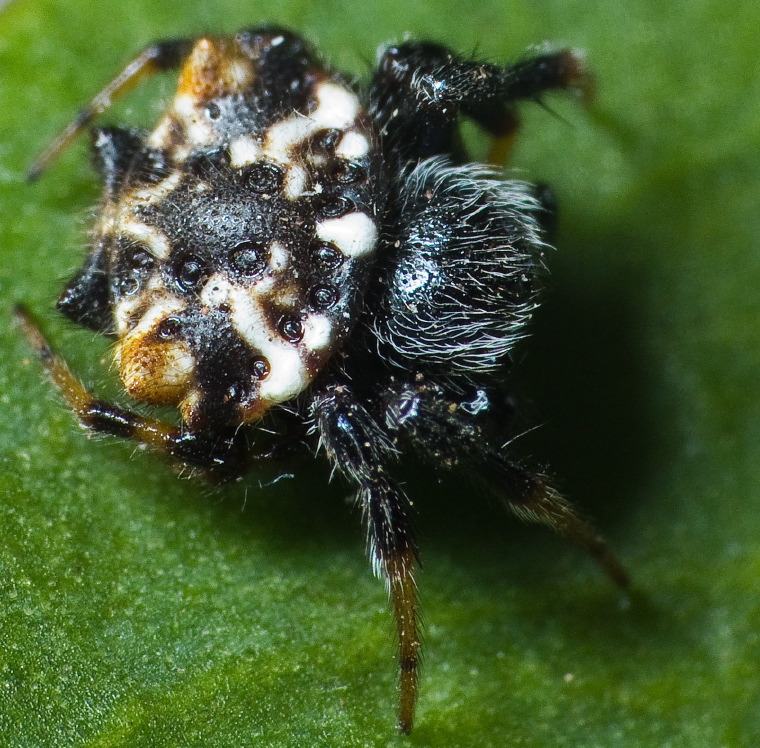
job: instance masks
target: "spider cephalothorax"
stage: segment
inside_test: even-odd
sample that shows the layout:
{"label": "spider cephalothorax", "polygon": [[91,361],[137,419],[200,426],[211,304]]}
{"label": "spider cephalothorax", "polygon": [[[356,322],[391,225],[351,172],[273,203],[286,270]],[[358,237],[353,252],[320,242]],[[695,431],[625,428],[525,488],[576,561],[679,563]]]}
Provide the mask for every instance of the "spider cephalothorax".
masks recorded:
{"label": "spider cephalothorax", "polygon": [[[467,162],[458,133],[459,114],[471,117],[503,146],[516,131],[515,102],[555,89],[585,90],[587,79],[577,55],[567,50],[539,55],[507,68],[463,59],[438,44],[411,42],[385,49],[369,86],[361,91],[324,67],[301,38],[280,28],[260,27],[231,36],[164,42],[149,47],[103,90],[34,166],[33,178],[119,93],[153,71],[181,66],[177,93],[152,133],[108,126],[93,130],[92,151],[105,188],[88,258],[63,292],[58,307],[70,320],[115,337],[115,362],[126,392],[144,403],[178,406],[183,424],[176,426],[128,411],[92,397],[56,355],[22,306],[16,313],[52,377],[86,427],[140,441],[217,481],[243,475],[255,459],[274,456],[295,442],[320,444],[335,469],[354,484],[367,526],[373,567],[388,583],[397,625],[401,679],[400,727],[410,731],[417,693],[419,640],[414,570],[418,559],[409,501],[388,470],[400,451],[412,450],[441,470],[464,466],[492,487],[518,516],[545,523],[586,547],[621,586],[626,574],[593,530],[545,480],[499,447],[507,433],[490,405],[494,393],[504,394],[501,373],[536,304],[536,280],[544,256],[546,206],[539,189],[525,182],[499,180],[492,169]],[[266,411],[267,429],[258,426]]]}

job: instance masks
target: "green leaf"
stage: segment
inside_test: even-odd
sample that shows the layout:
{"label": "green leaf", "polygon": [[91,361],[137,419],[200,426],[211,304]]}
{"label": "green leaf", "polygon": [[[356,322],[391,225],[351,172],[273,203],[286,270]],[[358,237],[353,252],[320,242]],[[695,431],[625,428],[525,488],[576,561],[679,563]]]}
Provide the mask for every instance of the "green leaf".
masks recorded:
{"label": "green leaf", "polygon": [[[739,746],[759,743],[760,577],[760,293],[760,209],[760,78],[757,74],[758,5],[642,0],[606,4],[482,1],[469,8],[451,0],[365,4],[282,2],[275,7],[216,0],[185,7],[163,0],[100,4],[76,0],[15,0],[0,10],[0,408],[0,743],[9,746],[340,746],[405,745],[486,746]],[[596,519],[636,580],[629,600],[622,597],[581,553],[539,529],[522,527],[471,493],[466,478],[441,485],[407,475],[420,515],[424,569],[419,580],[426,627],[424,669],[416,731],[408,739],[397,736],[394,647],[385,591],[367,569],[359,518],[324,466],[305,460],[290,466],[297,478],[279,480],[277,468],[222,490],[179,479],[160,460],[123,442],[87,439],[50,387],[10,318],[11,303],[24,299],[77,372],[101,395],[120,398],[105,342],[60,321],[52,307],[63,280],[80,264],[97,189],[79,141],[36,186],[26,185],[23,173],[50,138],[132,53],[156,38],[228,31],[267,20],[288,25],[315,41],[335,65],[366,76],[377,45],[409,32],[496,60],[517,59],[529,45],[547,40],[584,49],[598,80],[598,99],[587,111],[560,96],[524,109],[524,129],[512,162],[527,177],[552,184],[562,209],[545,304],[520,354],[521,390],[529,421],[545,424],[521,446],[551,465],[566,493]],[[115,107],[110,120],[150,123],[172,90],[167,75]]]}

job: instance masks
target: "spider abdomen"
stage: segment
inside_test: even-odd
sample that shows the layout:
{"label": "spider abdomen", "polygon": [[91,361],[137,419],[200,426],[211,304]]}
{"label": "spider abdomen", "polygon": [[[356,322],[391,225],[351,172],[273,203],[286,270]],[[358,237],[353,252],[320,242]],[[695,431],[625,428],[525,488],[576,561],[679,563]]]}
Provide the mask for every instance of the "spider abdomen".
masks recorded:
{"label": "spider abdomen", "polygon": [[[346,83],[328,73],[296,36],[274,31],[257,31],[226,38],[201,38],[192,48],[181,71],[176,97],[152,133],[146,137],[113,127],[95,132],[94,149],[106,186],[101,218],[95,229],[95,241],[110,275],[108,328],[117,333],[116,359],[124,386],[132,396],[151,403],[176,405],[191,429],[231,427],[258,419],[269,407],[295,397],[305,389],[350,333],[378,239],[377,212],[378,161],[371,124],[357,95]],[[65,300],[61,309],[84,321],[103,318],[103,309],[87,310]],[[97,281],[80,274],[67,291],[67,298],[81,298],[71,290]]]}

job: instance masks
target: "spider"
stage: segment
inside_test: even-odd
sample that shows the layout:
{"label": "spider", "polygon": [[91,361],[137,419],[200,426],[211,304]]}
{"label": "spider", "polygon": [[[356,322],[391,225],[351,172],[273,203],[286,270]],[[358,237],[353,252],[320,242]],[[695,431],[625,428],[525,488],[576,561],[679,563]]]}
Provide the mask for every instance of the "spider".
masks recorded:
{"label": "spider", "polygon": [[357,491],[374,572],[386,582],[396,624],[400,678],[399,728],[407,734],[412,728],[419,680],[420,632],[415,571],[419,564],[411,501],[392,474],[402,454],[411,451],[440,471],[462,469],[489,485],[518,517],[547,525],[588,550],[617,585],[626,586],[627,574],[594,529],[552,486],[547,477],[501,447],[509,433],[503,373],[535,307],[551,215],[545,189],[520,181],[499,179],[493,168],[469,162],[458,131],[461,116],[469,117],[494,138],[493,155],[504,155],[518,127],[516,104],[555,90],[588,93],[591,81],[578,54],[569,50],[546,52],[506,67],[467,59],[436,43],[409,41],[383,49],[368,86],[360,90],[323,64],[302,37],[276,26],[261,26],[225,36],[163,41],[148,46],[89,103],[31,168],[33,180],[118,96],[154,72],[180,68],[177,93],[151,133],[111,125],[92,129],[91,151],[104,188],[89,254],[58,300],[58,309],[77,324],[115,338],[114,360],[126,393],[145,404],[177,406],[182,420],[177,426],[95,398],[52,349],[28,310],[18,304],[15,315],[51,378],[83,426],[94,432],[135,440],[215,482],[240,478],[260,461],[277,458],[303,443],[320,452]]}

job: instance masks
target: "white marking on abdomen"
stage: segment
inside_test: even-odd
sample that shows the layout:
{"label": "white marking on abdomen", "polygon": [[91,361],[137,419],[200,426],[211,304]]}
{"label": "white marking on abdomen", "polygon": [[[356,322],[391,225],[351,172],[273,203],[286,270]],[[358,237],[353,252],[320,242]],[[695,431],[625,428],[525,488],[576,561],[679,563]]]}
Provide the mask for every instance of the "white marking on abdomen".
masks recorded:
{"label": "white marking on abdomen", "polygon": [[316,231],[317,237],[324,241],[334,243],[346,257],[352,258],[364,256],[374,251],[377,240],[377,228],[374,222],[365,212],[353,212],[338,218],[328,219],[317,224]]}
{"label": "white marking on abdomen", "polygon": [[123,297],[116,306],[114,314],[116,323],[117,334],[121,337],[129,331],[129,323],[134,312],[142,302],[142,297],[139,293],[134,295]]}
{"label": "white marking on abdomen", "polygon": [[313,120],[302,115],[296,115],[276,123],[270,127],[267,133],[263,151],[266,156],[283,164],[288,165],[292,164],[290,150],[310,136],[319,128]]}
{"label": "white marking on abdomen", "polygon": [[172,105],[172,109],[174,113],[184,126],[186,135],[186,141],[194,147],[212,144],[217,138],[214,130],[206,118],[199,113],[199,99],[190,95],[181,93],[176,95]]}
{"label": "white marking on abdomen", "polygon": [[[170,294],[152,293],[154,301],[141,318],[137,326],[131,331],[130,335],[142,335],[153,332],[158,323],[172,314],[182,311],[186,306],[185,302],[176,296]],[[131,303],[120,302],[117,308],[117,319],[122,314],[122,310],[127,311],[133,307],[131,300],[135,301],[135,308],[143,298],[140,294],[133,297],[127,297]]]}
{"label": "white marking on abdomen", "polygon": [[343,136],[336,149],[336,155],[347,160],[353,160],[361,158],[369,152],[370,148],[370,142],[368,137],[361,133],[355,130],[350,130]]}
{"label": "white marking on abdomen", "polygon": [[237,168],[241,168],[255,162],[261,158],[262,152],[261,146],[257,140],[251,136],[241,136],[231,141],[229,146],[230,162],[232,167]]}
{"label": "white marking on abdomen", "polygon": [[350,90],[334,82],[327,82],[317,85],[315,93],[318,107],[309,115],[297,114],[274,124],[268,130],[264,147],[264,155],[285,164],[291,163],[290,151],[295,146],[304,141],[319,130],[326,129],[346,129],[354,123],[360,111],[360,103],[356,95]]}
{"label": "white marking on abdomen", "polygon": [[319,107],[309,117],[321,128],[331,128],[344,129],[353,123],[359,113],[360,105],[357,96],[347,88],[334,82],[325,82],[318,85],[315,92]]}
{"label": "white marking on abdomen", "polygon": [[292,200],[296,199],[305,193],[308,176],[304,168],[294,163],[290,163],[285,177],[284,186],[285,195]]}
{"label": "white marking on abdomen", "polygon": [[269,375],[259,384],[259,397],[263,400],[275,404],[295,397],[308,385],[310,378],[297,347],[281,338],[276,330],[271,327],[262,307],[264,300],[253,298],[244,288],[234,288],[231,293],[232,301],[232,326],[246,343],[268,361],[270,368]]}
{"label": "white marking on abdomen", "polygon": [[155,227],[144,224],[132,218],[128,217],[118,223],[117,229],[120,235],[135,240],[148,249],[153,256],[157,259],[163,261],[167,259],[171,251],[171,246],[169,241],[165,235]]}
{"label": "white marking on abdomen", "polygon": [[218,273],[211,276],[202,289],[199,298],[202,304],[206,306],[215,308],[223,304],[228,303],[234,286],[227,280],[223,274]]}
{"label": "white marking on abdomen", "polygon": [[281,243],[274,241],[269,248],[269,268],[274,272],[281,272],[285,270],[289,267],[291,261],[288,251]]}
{"label": "white marking on abdomen", "polygon": [[319,314],[315,314],[306,318],[303,323],[304,334],[303,339],[304,346],[310,351],[317,351],[325,348],[329,346],[333,339],[332,330],[332,322],[327,316]]}
{"label": "white marking on abdomen", "polygon": [[185,175],[179,170],[172,173],[157,184],[151,186],[138,189],[131,193],[127,200],[127,203],[138,202],[144,205],[150,205],[158,203],[176,189]]}
{"label": "white marking on abdomen", "polygon": [[[310,377],[297,346],[282,339],[277,330],[272,327],[265,309],[269,300],[261,291],[260,283],[248,288],[228,282],[220,273],[211,277],[201,292],[200,301],[204,304],[217,307],[223,303],[229,306],[232,327],[249,346],[268,361],[270,368],[269,375],[259,383],[259,397],[270,404],[276,404],[297,396],[309,383]],[[322,340],[323,332],[314,336]]]}

